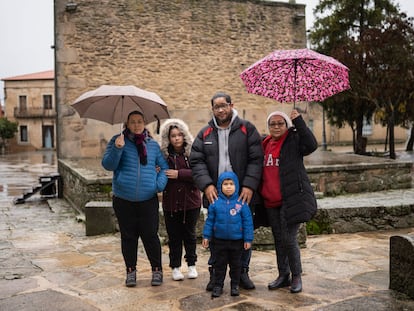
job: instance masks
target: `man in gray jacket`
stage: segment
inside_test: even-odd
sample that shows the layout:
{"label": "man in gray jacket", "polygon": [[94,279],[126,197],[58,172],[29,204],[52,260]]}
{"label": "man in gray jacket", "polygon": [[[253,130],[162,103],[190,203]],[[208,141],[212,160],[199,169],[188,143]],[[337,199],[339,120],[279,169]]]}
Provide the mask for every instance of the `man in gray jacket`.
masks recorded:
{"label": "man in gray jacket", "polygon": [[[217,199],[218,193],[216,188],[218,176],[225,171],[231,171],[236,174],[240,182],[240,200],[249,204],[260,182],[263,162],[263,153],[260,135],[254,125],[248,121],[239,118],[237,112],[233,107],[230,95],[220,92],[212,97],[211,101],[213,117],[205,127],[201,129],[193,143],[190,158],[190,163],[192,168],[193,178],[197,186],[203,193],[203,206],[206,208]],[[242,261],[242,274],[240,280],[240,286],[245,289],[254,289],[255,285],[250,279],[248,274],[251,255],[251,249],[243,252]],[[210,257],[209,261],[210,281],[207,286],[206,290],[211,291],[214,283],[214,245],[210,245]]]}

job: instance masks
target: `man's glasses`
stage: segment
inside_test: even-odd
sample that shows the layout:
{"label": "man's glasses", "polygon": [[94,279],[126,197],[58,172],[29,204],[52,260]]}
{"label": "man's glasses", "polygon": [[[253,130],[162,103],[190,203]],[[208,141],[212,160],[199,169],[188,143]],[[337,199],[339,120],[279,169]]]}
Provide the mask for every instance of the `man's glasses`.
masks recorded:
{"label": "man's glasses", "polygon": [[230,103],[226,103],[224,104],[218,104],[213,106],[212,108],[214,111],[218,111],[223,109],[223,110],[227,109],[230,105]]}
{"label": "man's glasses", "polygon": [[286,123],[282,121],[280,122],[273,122],[268,124],[269,128],[277,128],[275,127],[281,128],[285,126],[286,124]]}

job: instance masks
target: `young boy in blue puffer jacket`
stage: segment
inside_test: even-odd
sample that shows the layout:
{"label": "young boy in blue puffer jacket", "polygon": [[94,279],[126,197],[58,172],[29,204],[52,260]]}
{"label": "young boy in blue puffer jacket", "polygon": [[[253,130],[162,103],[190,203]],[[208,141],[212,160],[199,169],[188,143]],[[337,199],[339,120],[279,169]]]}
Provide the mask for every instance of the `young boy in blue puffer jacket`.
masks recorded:
{"label": "young boy in blue puffer jacket", "polygon": [[212,293],[212,297],[219,297],[223,292],[224,281],[228,265],[230,269],[231,287],[231,296],[239,296],[239,292],[238,285],[240,280],[241,270],[241,258],[243,249],[251,249],[254,233],[252,217],[248,204],[238,200],[239,186],[239,182],[236,174],[232,172],[224,172],[219,176],[217,185],[218,193],[218,199],[208,207],[208,216],[205,223],[203,231],[203,239],[202,244],[205,248],[209,247],[214,249],[216,260],[214,267],[214,285]]}

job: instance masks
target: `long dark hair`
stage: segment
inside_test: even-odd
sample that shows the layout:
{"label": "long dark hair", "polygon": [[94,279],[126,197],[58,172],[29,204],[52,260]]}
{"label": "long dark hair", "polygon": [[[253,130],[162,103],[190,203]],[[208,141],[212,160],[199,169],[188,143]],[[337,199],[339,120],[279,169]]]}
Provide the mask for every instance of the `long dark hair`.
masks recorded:
{"label": "long dark hair", "polygon": [[[168,147],[168,152],[171,154],[175,153],[175,151],[170,141],[170,135],[172,130],[175,129],[179,130],[182,134],[184,134],[180,128],[176,125],[171,125],[168,130],[168,142],[169,140]],[[187,145],[187,141],[186,140],[185,135],[183,135],[183,142],[182,151],[184,152]]]}

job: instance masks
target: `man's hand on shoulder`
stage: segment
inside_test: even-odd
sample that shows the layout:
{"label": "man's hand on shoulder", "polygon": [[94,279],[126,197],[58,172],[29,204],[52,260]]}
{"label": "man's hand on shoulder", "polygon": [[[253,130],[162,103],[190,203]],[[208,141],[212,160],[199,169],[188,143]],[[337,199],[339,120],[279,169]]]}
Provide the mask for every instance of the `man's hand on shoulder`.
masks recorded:
{"label": "man's hand on shoulder", "polygon": [[242,190],[239,197],[239,201],[243,201],[241,202],[244,203],[250,204],[250,202],[252,198],[253,194],[253,190],[247,187],[242,187]]}

